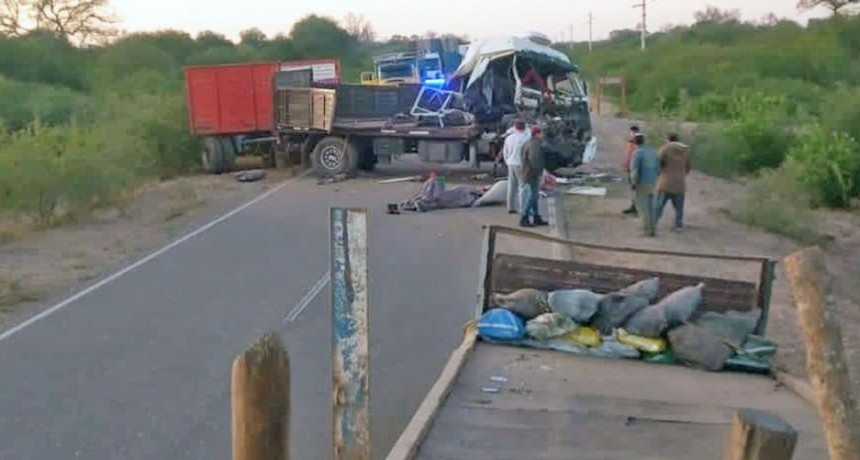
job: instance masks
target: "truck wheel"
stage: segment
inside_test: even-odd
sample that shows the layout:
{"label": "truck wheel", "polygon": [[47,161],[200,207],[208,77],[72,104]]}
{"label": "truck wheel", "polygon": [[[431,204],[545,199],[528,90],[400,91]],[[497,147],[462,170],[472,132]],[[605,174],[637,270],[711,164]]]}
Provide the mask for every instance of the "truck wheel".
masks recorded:
{"label": "truck wheel", "polygon": [[201,154],[201,163],[204,171],[210,174],[221,174],[223,171],[223,156],[222,145],[219,139],[210,136],[203,138]]}
{"label": "truck wheel", "polygon": [[354,145],[341,138],[332,136],[322,139],[315,147],[312,155],[314,168],[319,176],[331,176],[341,174],[351,174],[357,169],[359,156],[357,150]]}
{"label": "truck wheel", "polygon": [[222,172],[230,172],[235,168],[237,152],[232,137],[228,136],[222,136],[220,139],[222,154]]}

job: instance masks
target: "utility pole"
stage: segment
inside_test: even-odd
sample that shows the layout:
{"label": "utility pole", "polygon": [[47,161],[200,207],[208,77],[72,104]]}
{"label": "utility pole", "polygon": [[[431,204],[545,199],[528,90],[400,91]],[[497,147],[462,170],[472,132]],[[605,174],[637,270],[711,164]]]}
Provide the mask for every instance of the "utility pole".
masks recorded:
{"label": "utility pole", "polygon": [[592,51],[593,33],[593,16],[592,12],[589,12],[589,22],[588,20],[589,28],[589,43],[588,41],[589,49],[589,53],[593,52]]}
{"label": "utility pole", "polygon": [[647,29],[646,25],[647,17],[646,11],[647,9],[647,0],[642,0],[641,2],[633,6],[633,8],[641,8],[642,12],[641,23],[641,50],[645,52],[646,46],[646,37]]}
{"label": "utility pole", "polygon": [[570,27],[570,51],[573,52],[574,48],[573,30],[574,28],[573,24],[571,24]]}

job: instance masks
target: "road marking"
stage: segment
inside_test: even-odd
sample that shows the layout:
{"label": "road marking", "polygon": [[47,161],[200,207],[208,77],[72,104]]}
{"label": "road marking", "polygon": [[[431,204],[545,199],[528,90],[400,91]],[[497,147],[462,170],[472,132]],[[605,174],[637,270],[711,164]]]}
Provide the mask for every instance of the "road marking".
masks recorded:
{"label": "road marking", "polygon": [[252,200],[240,206],[191,232],[143,258],[131,264],[96,283],[84,289],[49,308],[0,334],[0,343],[39,321],[48,317],[67,306],[118,279],[128,273],[160,256],[183,243],[197,236],[243,211],[253,205],[267,198],[286,186],[288,182],[283,182]]}
{"label": "road marking", "polygon": [[315,285],[309,290],[301,300],[290,312],[284,319],[282,323],[293,322],[301,315],[301,313],[305,310],[328,283],[331,277],[331,272],[329,271],[319,279]]}

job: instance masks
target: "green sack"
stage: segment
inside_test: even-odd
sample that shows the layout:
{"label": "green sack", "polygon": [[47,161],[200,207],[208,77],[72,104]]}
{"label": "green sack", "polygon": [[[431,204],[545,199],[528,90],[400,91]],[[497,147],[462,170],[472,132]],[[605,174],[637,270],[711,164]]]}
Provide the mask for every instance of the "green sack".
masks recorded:
{"label": "green sack", "polygon": [[770,361],[777,352],[777,345],[773,342],[764,337],[753,335],[748,335],[741,350],[740,350],[726,362],[725,370],[739,372],[759,374],[770,374],[772,365]]}
{"label": "green sack", "polygon": [[650,363],[659,364],[669,364],[667,365],[677,364],[677,359],[674,353],[671,348],[667,348],[664,352],[658,353],[643,353],[643,361]]}

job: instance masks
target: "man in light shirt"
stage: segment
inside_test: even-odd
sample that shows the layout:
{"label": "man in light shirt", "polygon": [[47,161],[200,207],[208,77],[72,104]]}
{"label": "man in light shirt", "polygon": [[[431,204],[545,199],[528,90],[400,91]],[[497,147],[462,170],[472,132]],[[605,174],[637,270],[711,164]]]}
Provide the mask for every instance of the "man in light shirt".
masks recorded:
{"label": "man in light shirt", "polygon": [[502,158],[504,159],[508,172],[508,179],[507,202],[508,212],[512,214],[516,214],[521,203],[521,196],[520,185],[524,184],[522,166],[522,154],[523,148],[530,138],[530,133],[526,131],[526,123],[522,120],[517,120],[514,125],[514,130],[505,140],[502,151]]}

